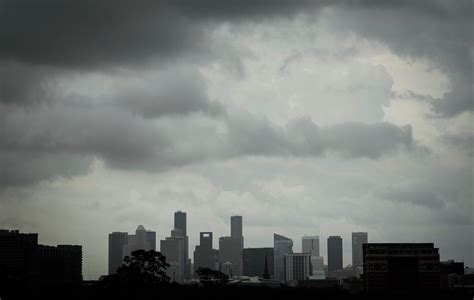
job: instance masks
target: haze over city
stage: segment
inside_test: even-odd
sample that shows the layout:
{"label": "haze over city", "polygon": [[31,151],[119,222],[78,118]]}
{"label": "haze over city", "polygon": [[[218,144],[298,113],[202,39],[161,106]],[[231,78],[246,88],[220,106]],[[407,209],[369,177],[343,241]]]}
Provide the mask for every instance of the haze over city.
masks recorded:
{"label": "haze over city", "polygon": [[186,211],[190,254],[199,242],[199,232],[213,232],[214,238],[230,235],[229,216],[242,215],[245,247],[273,247],[274,232],[295,240],[294,252],[300,252],[302,235],[319,236],[323,255],[328,236],[342,236],[344,266],[351,263],[351,232],[368,232],[369,242],[405,242],[434,243],[442,260],[454,259],[474,267],[473,152],[473,1],[210,1],[149,1],[132,5],[126,1],[0,1],[0,227],[38,233],[41,244],[82,244],[84,279],[96,279],[107,273],[109,232],[132,232],[140,225],[156,232],[157,242],[171,234],[174,211]]}

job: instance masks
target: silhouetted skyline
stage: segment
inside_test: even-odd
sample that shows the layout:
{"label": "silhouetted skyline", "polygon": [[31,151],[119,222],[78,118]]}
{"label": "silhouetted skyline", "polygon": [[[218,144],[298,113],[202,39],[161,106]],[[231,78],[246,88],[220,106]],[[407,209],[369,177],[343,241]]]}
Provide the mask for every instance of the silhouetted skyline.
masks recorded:
{"label": "silhouetted skyline", "polygon": [[[355,0],[175,0],[129,1],[117,0],[0,0],[0,227],[39,234],[39,244],[83,246],[83,278],[95,280],[108,272],[108,234],[127,231],[131,240],[113,255],[131,254],[136,245],[168,243],[179,248],[179,229],[183,235],[184,278],[191,276],[189,261],[200,241],[200,232],[213,232],[215,250],[221,237],[228,250],[273,247],[275,233],[293,240],[293,253],[302,253],[302,236],[319,236],[320,254],[309,259],[319,265],[322,257],[327,258],[329,235],[342,237],[342,267],[361,256],[360,251],[352,252],[352,232],[368,232],[368,242],[433,243],[440,251],[440,260],[454,259],[474,266],[474,188],[474,130],[472,21],[474,17],[473,0]],[[124,245],[119,233],[110,242]],[[242,216],[242,233],[238,218],[230,222],[232,216]],[[140,224],[146,231],[134,232]]]}

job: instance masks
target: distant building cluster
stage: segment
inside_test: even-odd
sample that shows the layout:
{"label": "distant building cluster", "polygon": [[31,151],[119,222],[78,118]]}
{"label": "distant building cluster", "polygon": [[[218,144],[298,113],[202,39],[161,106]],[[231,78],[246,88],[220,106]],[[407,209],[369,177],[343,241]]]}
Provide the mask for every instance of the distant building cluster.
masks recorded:
{"label": "distant building cluster", "polygon": [[[431,244],[408,243],[404,244],[390,244],[368,243],[368,232],[353,232],[351,241],[352,251],[352,263],[344,268],[343,259],[343,240],[341,236],[328,236],[326,262],[320,250],[320,239],[319,235],[305,236],[301,238],[301,253],[293,252],[293,240],[280,234],[273,234],[273,247],[251,248],[244,248],[243,221],[242,216],[230,216],[230,235],[218,238],[218,249],[214,249],[213,232],[199,232],[199,244],[195,246],[192,264],[189,258],[186,213],[179,211],[174,214],[174,226],[169,236],[160,241],[160,251],[166,258],[170,266],[167,273],[171,280],[180,283],[191,282],[197,280],[196,272],[200,267],[220,271],[230,278],[251,285],[261,284],[272,285],[284,284],[298,286],[312,286],[329,287],[343,284],[357,289],[376,292],[382,290],[396,290],[402,287],[410,288],[433,289],[448,284],[449,280],[456,282],[459,278],[442,274],[443,269],[461,274],[460,267],[452,267],[454,262],[448,265],[440,262],[438,250]],[[155,249],[155,232],[145,230],[143,226],[139,226],[134,236],[116,232],[109,235],[109,274],[115,272],[131,249]]]}
{"label": "distant building cluster", "polygon": [[[452,286],[462,283],[464,264],[452,261],[440,262],[438,250],[433,244],[420,244],[416,243],[392,244],[368,243],[368,232],[353,232],[351,241],[352,251],[352,263],[344,267],[343,260],[343,240],[341,236],[328,236],[327,241],[327,252],[325,258],[320,251],[320,239],[319,235],[305,236],[301,238],[301,253],[294,253],[293,248],[294,244],[292,239],[275,233],[273,237],[273,247],[244,248],[243,221],[242,216],[230,216],[230,235],[218,238],[217,249],[214,249],[213,232],[199,232],[199,244],[195,246],[192,263],[188,256],[188,240],[186,224],[186,213],[179,211],[174,214],[174,226],[169,237],[160,241],[160,251],[166,258],[170,266],[167,275],[174,281],[180,283],[192,282],[197,280],[196,272],[200,267],[223,272],[234,282],[244,285],[279,286],[283,284],[297,286],[330,288],[339,286],[354,291],[376,292],[389,290],[410,289],[433,289]],[[127,242],[126,233],[110,233],[109,238],[109,273],[114,273],[127,253],[123,250]],[[153,249],[155,245],[148,245],[148,249]]]}

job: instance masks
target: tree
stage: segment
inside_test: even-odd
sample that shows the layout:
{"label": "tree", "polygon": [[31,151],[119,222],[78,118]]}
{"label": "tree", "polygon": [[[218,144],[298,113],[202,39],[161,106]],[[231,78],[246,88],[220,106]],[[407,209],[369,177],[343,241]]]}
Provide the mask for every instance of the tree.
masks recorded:
{"label": "tree", "polygon": [[103,280],[105,285],[106,286],[115,285],[139,287],[140,286],[149,286],[161,284],[170,282],[170,278],[166,275],[166,271],[169,265],[166,261],[166,258],[159,252],[152,250],[147,251],[143,250],[137,250],[132,252],[130,257],[126,256],[124,259],[124,264],[118,269],[116,273],[108,276]]}
{"label": "tree", "polygon": [[200,267],[196,272],[198,276],[201,283],[206,284],[213,284],[218,283],[222,285],[226,284],[228,280],[228,276],[222,272],[208,268],[204,268]]}

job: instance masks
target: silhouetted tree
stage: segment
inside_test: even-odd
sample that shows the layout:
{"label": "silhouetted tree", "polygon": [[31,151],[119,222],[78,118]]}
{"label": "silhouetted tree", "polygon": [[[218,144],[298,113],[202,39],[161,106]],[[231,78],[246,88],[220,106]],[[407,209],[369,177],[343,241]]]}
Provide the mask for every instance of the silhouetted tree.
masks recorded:
{"label": "silhouetted tree", "polygon": [[208,268],[202,268],[200,267],[196,272],[198,276],[201,283],[205,284],[209,284],[209,283],[213,284],[217,283],[222,285],[226,284],[228,280],[228,276],[222,272]]}
{"label": "silhouetted tree", "polygon": [[132,252],[130,257],[126,256],[124,259],[124,264],[118,269],[116,273],[105,277],[102,281],[105,287],[118,285],[131,287],[150,286],[167,283],[171,280],[166,274],[166,270],[169,266],[165,257],[159,252],[152,250],[147,251],[143,250],[137,250]]}

